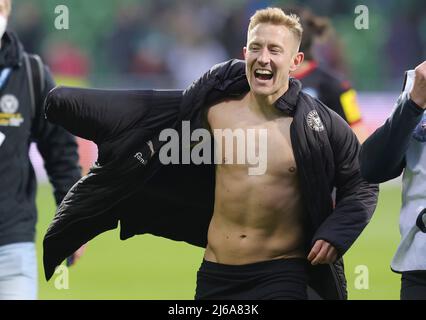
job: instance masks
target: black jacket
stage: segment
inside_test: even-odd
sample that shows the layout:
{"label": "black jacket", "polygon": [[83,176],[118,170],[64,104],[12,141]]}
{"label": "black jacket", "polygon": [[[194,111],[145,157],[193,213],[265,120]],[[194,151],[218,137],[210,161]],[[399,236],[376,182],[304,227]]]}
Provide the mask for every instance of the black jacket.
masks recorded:
{"label": "black jacket", "polygon": [[[39,151],[43,158],[50,181],[53,185],[56,200],[59,204],[69,189],[81,177],[78,162],[77,145],[74,137],[61,127],[50,123],[44,118],[43,101],[49,91],[55,86],[48,69],[44,66],[44,92],[34,93],[34,98],[39,100],[32,105],[30,95],[30,86],[27,65],[25,61],[25,53],[16,35],[7,31],[2,38],[2,46],[0,50],[0,72],[6,68],[11,68],[11,73],[0,90],[0,134],[4,139],[0,145],[0,245],[4,245],[19,242],[34,242],[36,219],[36,207],[35,203],[36,187],[36,181],[34,171],[29,158],[29,149],[31,142],[36,142]],[[40,83],[36,88],[41,88]]]}
{"label": "black jacket", "polygon": [[[48,280],[52,275],[55,267],[83,243],[103,232],[117,227],[119,220],[121,228],[120,239],[126,239],[136,234],[148,233],[205,247],[207,243],[207,231],[213,210],[215,165],[162,165],[158,158],[158,151],[161,145],[157,138],[161,129],[171,127],[180,132],[181,121],[190,120],[192,130],[203,127],[205,114],[208,107],[222,99],[240,96],[250,90],[244,73],[245,68],[244,61],[232,60],[214,67],[184,92],[138,91],[113,91],[59,88],[51,92],[46,102],[46,115],[52,121],[62,125],[75,134],[96,142],[99,148],[98,162],[84,178],[70,190],[61,205],[44,239],[44,259],[45,273]],[[301,92],[300,82],[292,78],[288,92],[276,101],[277,108],[294,118],[291,128],[291,137],[304,199],[308,250],[317,239],[327,240],[336,247],[341,257],[346,252],[367,224],[375,208],[378,190],[377,186],[367,184],[360,176],[358,160],[359,144],[354,134],[342,118],[313,98]],[[346,290],[342,260],[335,264],[313,267],[310,284],[326,299],[346,299]],[[337,187],[337,202],[334,210],[331,195],[333,187]],[[148,146],[147,141],[152,141],[153,150]]]}

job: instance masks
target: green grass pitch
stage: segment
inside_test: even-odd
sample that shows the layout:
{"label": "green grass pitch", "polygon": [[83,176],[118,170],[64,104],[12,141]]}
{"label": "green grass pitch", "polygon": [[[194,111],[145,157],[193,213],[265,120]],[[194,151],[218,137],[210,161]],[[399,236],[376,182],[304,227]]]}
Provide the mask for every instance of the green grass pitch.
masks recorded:
{"label": "green grass pitch", "polygon": [[[48,225],[52,219],[55,208],[50,186],[42,185],[38,189],[37,203],[39,210],[39,221],[37,227],[37,241],[39,272],[39,299],[147,299],[151,300],[162,299],[193,299],[195,290],[196,273],[203,256],[203,250],[189,245],[148,235],[137,236],[125,241],[119,240],[118,229],[103,234],[90,242],[85,254],[77,264],[69,269],[68,289],[57,289],[54,284],[64,283],[59,275],[54,275],[50,282],[45,281],[42,266],[42,240]],[[382,186],[377,209],[371,222],[354,245],[345,256],[345,270],[348,281],[349,299],[399,299],[400,276],[391,272],[389,265],[399,241],[398,222],[401,199],[399,186],[394,184]],[[363,286],[356,285],[361,282]]]}

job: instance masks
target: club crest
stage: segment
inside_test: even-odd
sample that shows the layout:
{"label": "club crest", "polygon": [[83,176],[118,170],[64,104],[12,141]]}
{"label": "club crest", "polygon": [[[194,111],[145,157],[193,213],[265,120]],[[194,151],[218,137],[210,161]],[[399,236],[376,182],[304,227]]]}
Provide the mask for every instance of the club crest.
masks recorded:
{"label": "club crest", "polygon": [[9,94],[5,94],[7,95],[2,96],[0,100],[0,108],[3,113],[10,114],[14,114],[18,110],[19,104],[18,100],[17,99],[14,95]]}
{"label": "club crest", "polygon": [[320,117],[319,116],[317,111],[315,110],[313,110],[309,112],[306,119],[307,121],[307,125],[312,129],[318,132],[320,132],[324,131],[324,126]]}

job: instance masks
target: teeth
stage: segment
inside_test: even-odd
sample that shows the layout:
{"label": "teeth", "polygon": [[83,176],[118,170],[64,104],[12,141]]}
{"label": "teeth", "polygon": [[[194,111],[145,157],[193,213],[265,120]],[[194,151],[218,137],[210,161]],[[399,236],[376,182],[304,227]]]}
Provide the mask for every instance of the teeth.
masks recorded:
{"label": "teeth", "polygon": [[255,71],[256,73],[264,75],[272,75],[272,72],[268,70],[259,70],[259,69]]}

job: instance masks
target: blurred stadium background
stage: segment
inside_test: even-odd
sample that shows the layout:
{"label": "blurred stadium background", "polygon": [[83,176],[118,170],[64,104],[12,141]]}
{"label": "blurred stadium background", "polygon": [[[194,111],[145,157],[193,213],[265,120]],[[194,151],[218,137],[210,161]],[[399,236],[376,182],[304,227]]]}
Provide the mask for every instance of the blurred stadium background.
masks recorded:
{"label": "blurred stadium background", "polygon": [[[357,30],[354,26],[354,9],[359,3],[353,0],[287,1],[220,0],[210,1],[132,0],[118,1],[114,0],[68,1],[64,3],[69,8],[70,26],[69,30],[57,30],[54,26],[56,7],[65,2],[56,0],[15,0],[10,25],[19,35],[28,51],[40,54],[50,67],[58,84],[110,88],[183,88],[216,63],[232,58],[241,58],[248,19],[256,9],[271,5],[299,4],[308,6],[316,13],[330,18],[336,30],[315,45],[315,52],[319,62],[350,80],[357,92],[364,120],[371,132],[381,124],[389,114],[402,86],[403,73],[426,58],[426,2],[419,0],[368,0],[363,2],[369,9],[369,30]],[[40,299],[193,299],[196,272],[202,258],[202,250],[188,245],[149,236],[138,236],[121,243],[116,231],[107,233],[93,240],[78,265],[70,269],[69,290],[56,290],[53,281],[45,283],[41,261],[42,254],[41,241],[56,209],[38,152],[33,147],[31,154],[40,184],[37,201],[39,210],[38,237]],[[399,299],[399,276],[390,271],[389,264],[399,240],[398,215],[400,204],[400,184],[398,180],[381,186],[379,205],[372,222],[346,256],[346,269],[350,299]],[[96,157],[96,147],[87,141],[79,140],[82,167],[86,172]],[[365,265],[369,271],[369,288],[362,290],[355,288],[356,266]]]}

